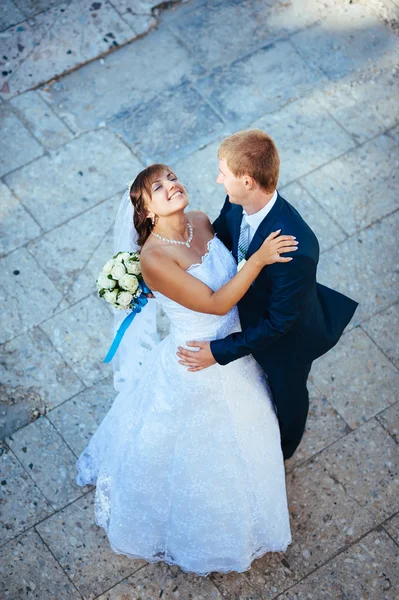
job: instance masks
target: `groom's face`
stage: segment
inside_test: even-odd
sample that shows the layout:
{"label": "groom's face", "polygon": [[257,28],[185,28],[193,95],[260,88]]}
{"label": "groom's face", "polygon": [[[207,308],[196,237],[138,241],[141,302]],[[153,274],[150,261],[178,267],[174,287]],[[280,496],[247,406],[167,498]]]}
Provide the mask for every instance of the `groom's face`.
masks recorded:
{"label": "groom's face", "polygon": [[230,170],[228,167],[225,159],[219,159],[219,173],[217,177],[216,182],[224,186],[224,188],[229,197],[230,203],[242,205],[245,200],[247,192],[247,189],[245,185],[245,177],[241,177],[237,178]]}

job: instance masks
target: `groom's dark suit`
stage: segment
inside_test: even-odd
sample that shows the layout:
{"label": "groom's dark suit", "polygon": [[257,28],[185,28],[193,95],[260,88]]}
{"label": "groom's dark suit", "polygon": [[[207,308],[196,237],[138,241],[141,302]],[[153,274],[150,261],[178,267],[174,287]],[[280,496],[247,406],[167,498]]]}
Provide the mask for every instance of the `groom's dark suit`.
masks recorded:
{"label": "groom's dark suit", "polygon": [[[238,304],[242,332],[232,334],[223,339],[211,342],[211,352],[218,363],[224,365],[246,355],[252,354],[268,376],[279,419],[284,457],[289,458],[294,453],[303,435],[309,406],[308,393],[306,384],[312,361],[326,352],[335,345],[355,312],[357,303],[347,297],[316,282],[316,272],[319,255],[319,246],[316,236],[293,206],[279,195],[273,207],[257,229],[248,249],[247,259],[256,251],[271,232],[282,228],[282,234],[295,235],[300,245],[298,251],[283,256],[293,256],[293,261],[286,263],[276,263],[263,269],[247,293]],[[237,248],[243,211],[241,206],[232,204],[227,197],[220,215],[213,225],[216,233],[237,260]]]}

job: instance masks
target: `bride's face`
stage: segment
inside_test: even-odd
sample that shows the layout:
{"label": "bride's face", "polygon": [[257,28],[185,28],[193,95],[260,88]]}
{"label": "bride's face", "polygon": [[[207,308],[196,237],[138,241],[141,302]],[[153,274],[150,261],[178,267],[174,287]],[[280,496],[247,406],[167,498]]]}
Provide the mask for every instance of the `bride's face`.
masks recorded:
{"label": "bride's face", "polygon": [[183,184],[177,178],[173,172],[166,171],[156,176],[151,185],[151,197],[148,202],[148,207],[150,211],[159,216],[167,216],[179,211],[184,210],[188,204],[188,199],[186,191]]}

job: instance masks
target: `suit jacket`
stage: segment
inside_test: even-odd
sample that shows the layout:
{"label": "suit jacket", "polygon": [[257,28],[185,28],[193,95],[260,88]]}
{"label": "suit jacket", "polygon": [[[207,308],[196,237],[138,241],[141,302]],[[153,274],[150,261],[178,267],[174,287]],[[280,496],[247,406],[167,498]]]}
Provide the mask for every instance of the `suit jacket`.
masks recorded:
{"label": "suit jacket", "polygon": [[[296,365],[309,363],[335,345],[355,312],[357,303],[349,298],[316,282],[316,273],[319,256],[319,245],[316,236],[300,215],[297,210],[278,194],[275,204],[258,228],[248,248],[247,259],[256,251],[271,232],[281,229],[283,234],[295,235],[299,243],[299,249],[291,254],[293,260],[288,263],[275,263],[264,268],[238,305],[242,332],[232,334],[223,339],[211,342],[211,350],[216,361],[223,365],[249,354],[253,355],[267,371],[267,365],[283,361]],[[242,215],[242,206],[230,204],[228,196],[220,214],[213,225],[216,233],[237,260],[237,251]]]}

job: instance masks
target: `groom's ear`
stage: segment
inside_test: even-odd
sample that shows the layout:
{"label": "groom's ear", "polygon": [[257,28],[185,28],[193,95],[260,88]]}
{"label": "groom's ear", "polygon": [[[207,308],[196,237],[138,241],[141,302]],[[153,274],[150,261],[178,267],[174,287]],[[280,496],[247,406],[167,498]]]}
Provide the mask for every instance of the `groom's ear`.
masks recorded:
{"label": "groom's ear", "polygon": [[243,182],[247,190],[251,190],[255,188],[256,186],[256,182],[253,177],[248,175],[244,175],[243,178]]}

